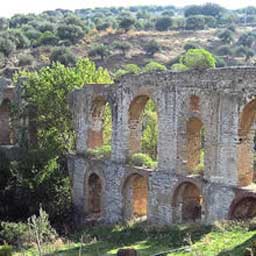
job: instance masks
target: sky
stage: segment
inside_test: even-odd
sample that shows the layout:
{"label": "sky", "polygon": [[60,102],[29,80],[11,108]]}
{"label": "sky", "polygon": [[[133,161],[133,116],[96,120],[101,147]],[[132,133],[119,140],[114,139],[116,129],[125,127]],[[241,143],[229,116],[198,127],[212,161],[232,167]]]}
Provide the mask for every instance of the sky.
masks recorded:
{"label": "sky", "polygon": [[256,6],[256,0],[137,0],[135,1],[129,0],[69,0],[0,0],[0,16],[9,17],[15,14],[20,13],[26,14],[27,13],[39,13],[46,10],[53,10],[57,8],[69,9],[73,10],[77,9],[99,7],[125,6],[140,5],[174,5],[180,7],[187,5],[196,4],[202,4],[208,2],[212,2],[217,3],[225,7],[230,9],[234,9],[249,6]]}

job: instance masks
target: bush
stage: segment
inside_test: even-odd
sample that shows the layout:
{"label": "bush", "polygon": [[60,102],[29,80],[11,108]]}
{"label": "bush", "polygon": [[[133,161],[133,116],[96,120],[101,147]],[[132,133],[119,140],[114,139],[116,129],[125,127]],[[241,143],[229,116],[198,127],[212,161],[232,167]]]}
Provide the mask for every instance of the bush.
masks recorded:
{"label": "bush", "polygon": [[227,65],[224,59],[220,57],[215,57],[216,59],[216,67],[223,67],[227,66]]}
{"label": "bush", "polygon": [[184,45],[183,49],[186,51],[188,51],[190,49],[197,49],[201,48],[200,45],[194,42],[188,42]]}
{"label": "bush", "polygon": [[224,46],[220,46],[217,50],[217,54],[221,56],[223,56],[227,55],[232,56],[234,54],[234,50],[229,46],[231,45],[222,45]]}
{"label": "bush", "polygon": [[166,66],[155,61],[153,61],[149,62],[143,69],[143,72],[161,71],[163,71],[167,70]]}
{"label": "bush", "polygon": [[1,52],[7,57],[9,57],[11,53],[15,51],[16,50],[16,46],[14,42],[7,38],[0,38],[0,52]]}
{"label": "bush", "polygon": [[115,78],[117,78],[117,79],[125,75],[130,74],[139,74],[141,72],[141,68],[137,65],[135,64],[127,64],[122,68],[124,69],[118,69],[115,73]]}
{"label": "bush", "polygon": [[233,43],[235,39],[235,35],[233,31],[228,29],[227,29],[223,31],[218,34],[218,38],[225,43],[229,44]]}
{"label": "bush", "polygon": [[135,19],[132,17],[124,17],[124,19],[123,17],[119,23],[119,28],[124,29],[126,33],[127,32],[128,32],[135,23]]}
{"label": "bush", "polygon": [[55,48],[52,52],[50,57],[50,61],[53,62],[58,62],[66,66],[73,66],[76,62],[76,57],[74,56],[69,48],[61,47],[59,48]]}
{"label": "bush", "polygon": [[62,40],[68,40],[73,43],[77,43],[79,40],[83,38],[85,33],[80,26],[69,24],[71,25],[60,25],[57,29],[57,33],[58,37]]}
{"label": "bush", "polygon": [[124,55],[126,55],[126,52],[131,49],[132,45],[128,42],[124,41],[115,41],[113,45],[114,49],[117,49],[123,52],[121,53]]}
{"label": "bush", "polygon": [[172,19],[168,17],[162,17],[158,19],[157,20],[155,24],[155,26],[156,30],[161,31],[167,31],[172,25]]}
{"label": "bush", "polygon": [[22,247],[24,243],[28,243],[29,241],[29,229],[27,224],[20,222],[16,223],[12,222],[1,222],[0,233],[0,238],[2,242],[4,241],[14,246],[21,247]]}
{"label": "bush", "polygon": [[33,57],[31,54],[22,54],[18,56],[19,60],[19,64],[17,65],[21,66],[25,66],[32,65],[33,63],[34,58]]}
{"label": "bush", "polygon": [[94,44],[89,51],[89,56],[91,57],[95,57],[100,56],[101,60],[103,60],[108,56],[109,56],[111,52],[109,47],[107,45],[103,44]]}
{"label": "bush", "polygon": [[98,159],[109,158],[110,158],[111,154],[111,146],[109,145],[103,145],[103,146],[88,150],[88,155],[91,156],[92,156]]}
{"label": "bush", "polygon": [[0,256],[12,256],[13,254],[13,247],[7,244],[2,245],[4,246],[0,246]]}
{"label": "bush", "polygon": [[157,52],[159,52],[161,50],[161,46],[160,45],[157,41],[153,40],[150,41],[146,43],[145,44],[143,47],[143,48],[145,51],[147,55],[152,56]]}
{"label": "bush", "polygon": [[181,57],[180,62],[186,66],[190,69],[198,69],[215,68],[215,64],[216,62],[215,58],[211,53],[204,49],[189,49],[191,50],[187,51],[183,57]]}
{"label": "bush", "polygon": [[179,72],[188,70],[188,67],[185,65],[181,63],[175,63],[177,64],[173,64],[171,67],[171,70],[174,71],[175,71]]}
{"label": "bush", "polygon": [[58,42],[59,38],[53,33],[49,31],[47,31],[40,35],[39,40],[38,38],[38,43],[36,44],[41,45],[50,45],[55,46]]}
{"label": "bush", "polygon": [[142,153],[136,153],[132,155],[130,159],[130,164],[135,165],[133,166],[143,167],[147,167],[152,168],[156,167],[156,162],[154,162],[150,156],[146,154]]}
{"label": "bush", "polygon": [[189,16],[186,20],[185,28],[188,30],[201,30],[205,28],[205,20],[204,16],[198,15],[194,15],[196,16]]}

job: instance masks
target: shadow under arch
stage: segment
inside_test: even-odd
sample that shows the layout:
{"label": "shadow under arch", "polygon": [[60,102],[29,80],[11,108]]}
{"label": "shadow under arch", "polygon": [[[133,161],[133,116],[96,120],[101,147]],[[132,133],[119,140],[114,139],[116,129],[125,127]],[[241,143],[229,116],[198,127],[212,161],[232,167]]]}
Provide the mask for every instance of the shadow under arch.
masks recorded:
{"label": "shadow under arch", "polygon": [[123,220],[126,221],[133,219],[144,218],[148,217],[147,216],[148,210],[148,177],[145,175],[143,175],[135,172],[126,177],[122,185],[122,202]]}
{"label": "shadow under arch", "polygon": [[254,140],[256,128],[255,126],[256,114],[256,98],[247,103],[240,114],[238,136],[239,134],[238,155],[238,180],[240,186],[245,186],[249,185],[254,182]]}
{"label": "shadow under arch", "polygon": [[201,216],[203,203],[203,199],[201,191],[198,186],[198,185],[190,181],[184,181],[178,185],[174,191],[172,202],[173,216],[173,222],[176,223],[191,223],[200,222],[201,220]]}
{"label": "shadow under arch", "polygon": [[92,101],[91,107],[89,115],[89,127],[87,140],[87,144],[89,149],[94,149],[103,146],[105,142],[106,144],[106,138],[104,138],[104,129],[107,121],[110,122],[109,125],[110,135],[109,133],[110,138],[107,138],[108,141],[111,141],[112,133],[112,108],[110,102],[103,96],[96,96]]}

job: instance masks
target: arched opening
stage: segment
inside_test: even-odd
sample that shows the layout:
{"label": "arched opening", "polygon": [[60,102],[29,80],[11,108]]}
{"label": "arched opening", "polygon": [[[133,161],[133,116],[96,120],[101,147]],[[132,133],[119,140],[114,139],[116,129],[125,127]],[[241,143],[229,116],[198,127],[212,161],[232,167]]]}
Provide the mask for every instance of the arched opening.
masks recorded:
{"label": "arched opening", "polygon": [[239,130],[238,133],[239,137],[238,152],[238,178],[240,186],[245,186],[249,185],[255,181],[254,177],[255,175],[254,168],[255,146],[255,133],[256,129],[255,128],[256,104],[256,100],[253,100],[246,105],[243,110],[240,116]]}
{"label": "arched opening", "polygon": [[144,219],[147,215],[147,211],[148,189],[148,182],[147,177],[142,176],[138,174],[133,174],[127,178],[124,184],[123,191],[123,211],[124,219],[127,220],[140,218],[144,217]]}
{"label": "arched opening", "polygon": [[203,171],[204,167],[204,128],[203,124],[200,119],[196,117],[192,117],[187,121],[186,134],[187,141],[186,142],[186,151],[187,167],[189,171],[189,173],[199,173]]}
{"label": "arched opening", "polygon": [[237,202],[232,208],[231,210],[230,217],[232,219],[240,220],[251,219],[255,217],[256,217],[256,198],[254,197],[245,197]]}
{"label": "arched opening", "polygon": [[136,153],[143,153],[149,155],[155,162],[157,159],[157,152],[158,130],[158,122],[157,111],[155,103],[148,96],[142,95],[135,98],[131,103],[129,109],[129,118],[128,122],[129,134],[129,154],[130,156]]}
{"label": "arched opening", "polygon": [[173,219],[175,223],[197,222],[201,220],[201,214],[203,199],[202,201],[202,196],[200,191],[196,185],[190,182],[185,182],[178,186],[178,187],[174,193],[173,204]]}
{"label": "arched opening", "polygon": [[100,217],[102,212],[102,183],[100,177],[96,174],[94,173],[90,175],[88,179],[88,212],[90,216],[96,217]]}
{"label": "arched opening", "polygon": [[0,107],[0,144],[3,145],[9,145],[14,143],[13,132],[11,128],[10,115],[11,108],[11,104],[10,100],[6,99],[2,102],[2,103]]}
{"label": "arched opening", "polygon": [[91,109],[90,114],[90,125],[88,135],[87,144],[89,149],[98,149],[100,148],[111,151],[112,128],[112,115],[111,108],[108,102],[107,102],[105,98],[100,96],[101,97],[97,97],[93,100]]}
{"label": "arched opening", "polygon": [[198,96],[192,95],[190,98],[190,111],[195,112],[200,112],[200,98]]}

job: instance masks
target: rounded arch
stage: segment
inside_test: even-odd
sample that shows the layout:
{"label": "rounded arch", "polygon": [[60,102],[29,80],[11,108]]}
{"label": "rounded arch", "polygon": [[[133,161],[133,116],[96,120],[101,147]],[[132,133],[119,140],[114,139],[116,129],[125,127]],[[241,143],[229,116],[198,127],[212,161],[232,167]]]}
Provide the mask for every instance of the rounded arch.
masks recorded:
{"label": "rounded arch", "polygon": [[88,175],[88,176],[86,180],[87,193],[86,194],[86,204],[87,208],[86,210],[89,216],[97,218],[101,217],[103,212],[103,197],[102,199],[104,185],[102,181],[102,179],[97,173],[93,172]]}
{"label": "rounded arch", "polygon": [[14,143],[14,136],[13,131],[11,127],[10,113],[11,111],[11,101],[8,99],[4,99],[1,104],[0,107],[0,144],[3,145],[9,145]]}
{"label": "rounded arch", "polygon": [[189,181],[185,181],[178,185],[174,192],[172,204],[173,210],[173,221],[176,223],[193,222],[197,222],[201,220],[201,213],[202,209],[203,199],[201,192],[197,185],[194,183]]}
{"label": "rounded arch", "polygon": [[[92,101],[91,108],[89,114],[89,129],[88,133],[87,144],[89,149],[95,149],[95,148],[103,146],[105,144],[110,144],[111,139],[112,135],[112,110],[111,105],[104,96],[96,96]],[[106,125],[108,125],[107,129]]]}
{"label": "rounded arch", "polygon": [[251,184],[254,180],[254,157],[255,151],[254,146],[255,128],[256,106],[256,98],[247,103],[240,114],[238,136],[239,134],[238,155],[238,178],[240,186],[246,186]]}
{"label": "rounded arch", "polygon": [[189,118],[186,124],[186,151],[187,167],[190,173],[192,173],[196,171],[202,171],[204,164],[204,127],[203,123],[199,117],[194,117],[194,116]]}
{"label": "rounded arch", "polygon": [[246,195],[248,196],[242,196],[244,197],[234,199],[230,207],[229,218],[229,219],[236,220],[240,220],[251,219],[255,217],[256,217],[256,196],[250,195]]}
{"label": "rounded arch", "polygon": [[148,204],[148,177],[137,173],[133,173],[127,177],[123,183],[122,187],[123,205],[123,214],[124,220],[127,220],[137,218],[145,217],[147,216]]}
{"label": "rounded arch", "polygon": [[[153,159],[154,157],[156,161],[157,155],[158,129],[158,115],[157,106],[155,102],[152,97],[146,94],[144,94],[135,96],[130,103],[128,111],[128,125],[129,133],[128,137],[129,155],[140,152],[145,151],[144,153],[148,153]],[[150,151],[147,147],[146,143],[142,143],[143,134],[145,130],[150,137],[150,140],[154,148]],[[148,125],[149,122],[152,125]]]}

